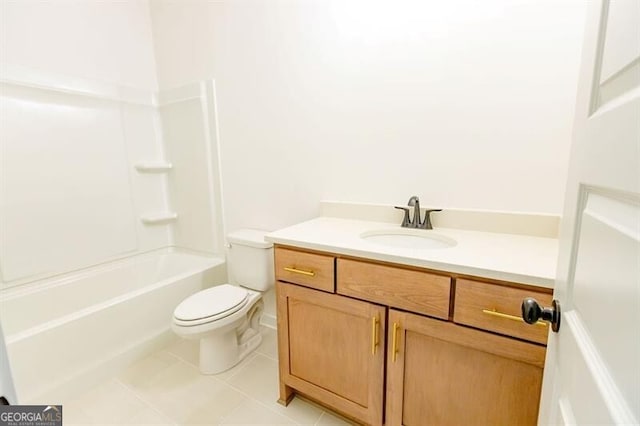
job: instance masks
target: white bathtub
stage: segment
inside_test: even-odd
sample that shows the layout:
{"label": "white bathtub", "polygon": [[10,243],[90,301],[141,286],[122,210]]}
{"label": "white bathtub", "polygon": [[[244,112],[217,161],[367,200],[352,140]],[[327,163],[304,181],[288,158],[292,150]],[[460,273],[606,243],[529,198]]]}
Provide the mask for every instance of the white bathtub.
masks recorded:
{"label": "white bathtub", "polygon": [[227,279],[224,259],[171,250],[166,250],[133,257],[92,268],[64,276],[7,290],[0,293],[0,318],[5,333],[11,366],[20,403],[59,403],[63,397],[109,375],[119,368],[170,341],[173,335],[170,329],[172,310],[187,296],[203,288],[223,283]]}

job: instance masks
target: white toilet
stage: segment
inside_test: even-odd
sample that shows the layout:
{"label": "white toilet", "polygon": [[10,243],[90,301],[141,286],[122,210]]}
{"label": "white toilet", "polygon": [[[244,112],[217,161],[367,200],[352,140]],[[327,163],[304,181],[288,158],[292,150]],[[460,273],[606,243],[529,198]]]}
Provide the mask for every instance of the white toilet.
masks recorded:
{"label": "white toilet", "polygon": [[223,284],[200,291],[190,296],[179,304],[174,311],[172,325],[174,332],[182,337],[200,340],[199,366],[202,374],[215,374],[227,370],[239,362],[258,346],[261,341],[259,325],[264,305],[260,294],[274,285],[273,266],[273,245],[263,240],[267,232],[247,229],[236,231],[226,236],[230,246],[227,261],[231,284]]}

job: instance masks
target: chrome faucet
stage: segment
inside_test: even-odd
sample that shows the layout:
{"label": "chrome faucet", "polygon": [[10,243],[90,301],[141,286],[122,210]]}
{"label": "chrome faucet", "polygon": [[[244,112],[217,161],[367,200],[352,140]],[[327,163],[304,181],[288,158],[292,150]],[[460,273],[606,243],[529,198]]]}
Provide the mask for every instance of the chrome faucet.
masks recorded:
{"label": "chrome faucet", "polygon": [[[443,210],[441,209],[427,209],[425,212],[424,222],[421,218],[419,198],[416,196],[412,196],[407,203],[408,207],[395,206],[396,209],[404,210],[404,216],[400,227],[423,229],[431,230],[433,228],[430,216],[430,212],[438,212]],[[413,219],[409,220],[409,207],[414,207]]]}

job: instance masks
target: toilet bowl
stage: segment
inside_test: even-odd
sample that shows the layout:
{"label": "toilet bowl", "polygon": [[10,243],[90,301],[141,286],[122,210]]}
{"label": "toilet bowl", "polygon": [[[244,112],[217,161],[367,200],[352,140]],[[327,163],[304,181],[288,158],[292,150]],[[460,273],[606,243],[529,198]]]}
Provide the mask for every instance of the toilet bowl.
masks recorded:
{"label": "toilet bowl", "polygon": [[199,367],[202,374],[217,374],[234,366],[255,349],[261,343],[260,321],[264,306],[261,292],[273,287],[273,252],[272,245],[264,241],[265,231],[241,230],[229,234],[227,238],[230,246],[228,254],[228,269],[232,284],[224,284],[202,290],[188,297],[176,307],[173,314],[172,330],[181,337],[200,340]]}

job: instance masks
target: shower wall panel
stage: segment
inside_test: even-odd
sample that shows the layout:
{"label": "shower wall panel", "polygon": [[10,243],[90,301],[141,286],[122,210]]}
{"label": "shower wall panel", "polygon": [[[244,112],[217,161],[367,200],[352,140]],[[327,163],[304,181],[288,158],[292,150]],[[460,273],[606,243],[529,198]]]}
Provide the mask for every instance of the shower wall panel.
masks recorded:
{"label": "shower wall panel", "polygon": [[167,156],[171,161],[174,167],[168,180],[169,198],[172,206],[178,214],[178,219],[173,226],[173,241],[176,246],[207,253],[223,253],[223,236],[219,174],[215,135],[215,117],[211,110],[214,103],[211,83],[200,82],[169,90],[160,92],[159,113],[161,118],[163,141]]}
{"label": "shower wall panel", "polygon": [[141,211],[166,209],[166,179],[137,175],[133,167],[136,160],[162,157],[162,149],[157,136],[159,127],[157,113],[153,106],[87,92],[67,90],[61,85],[51,86],[13,82],[5,79],[0,82],[0,286],[5,288],[76,270],[121,257],[170,245],[170,236],[168,227],[145,228],[138,218]]}

